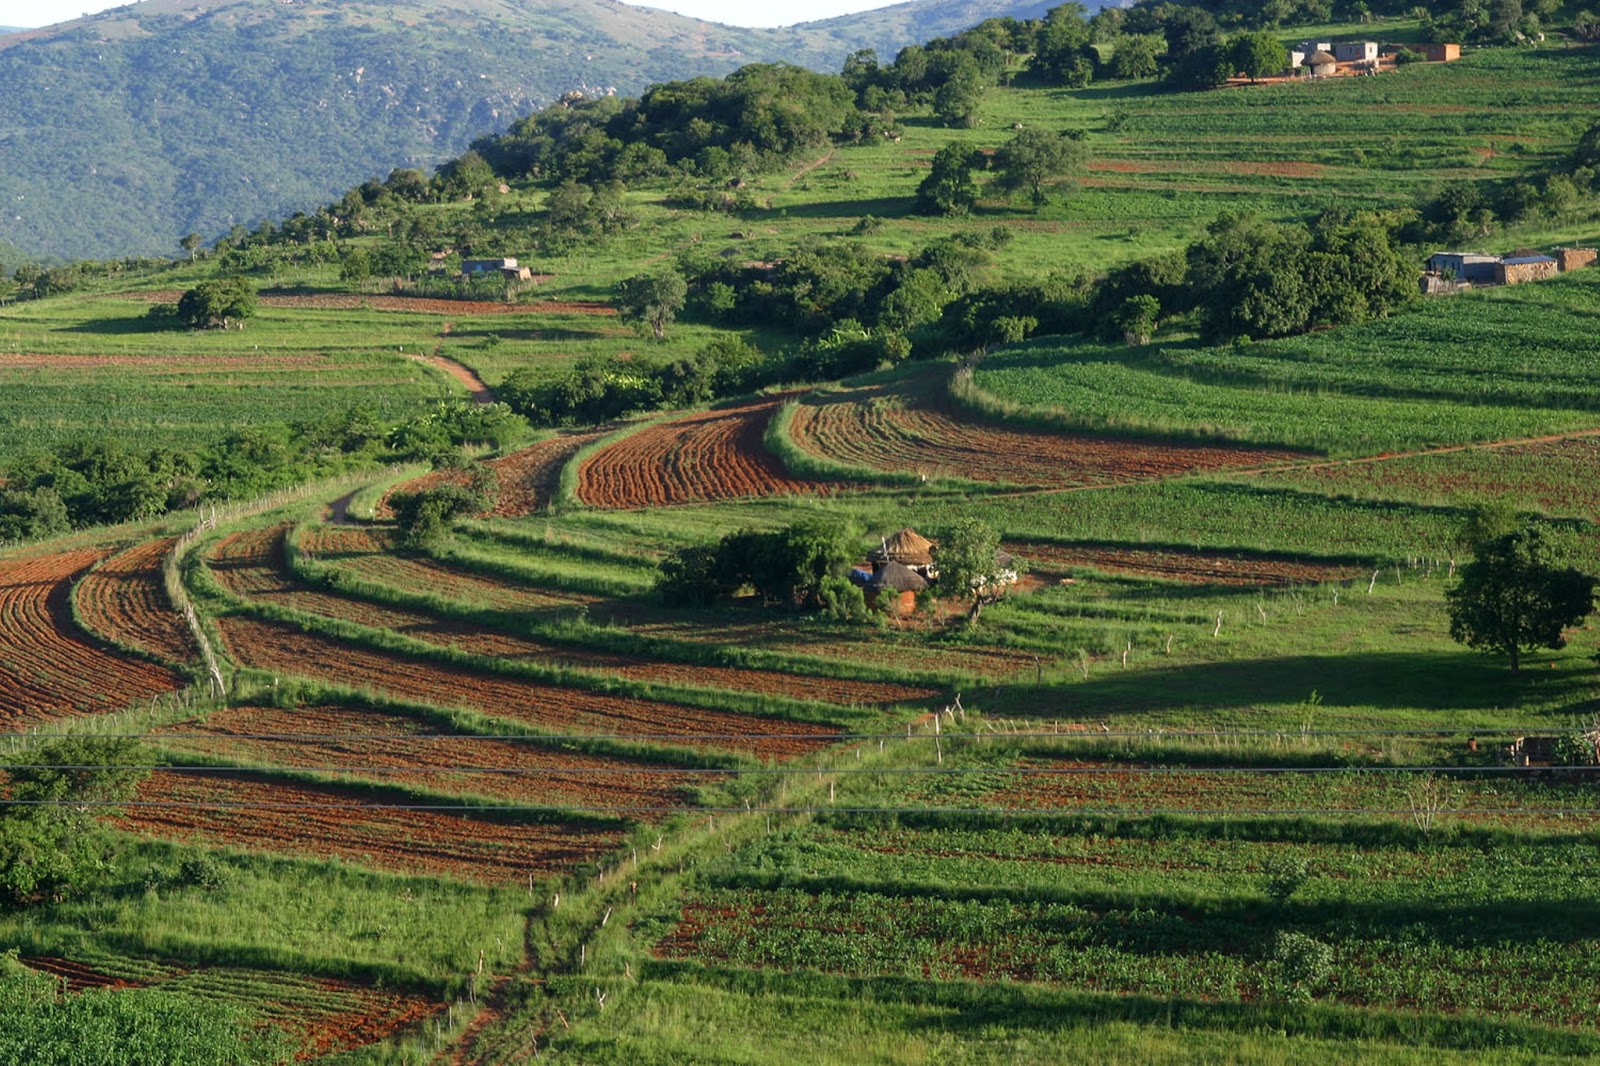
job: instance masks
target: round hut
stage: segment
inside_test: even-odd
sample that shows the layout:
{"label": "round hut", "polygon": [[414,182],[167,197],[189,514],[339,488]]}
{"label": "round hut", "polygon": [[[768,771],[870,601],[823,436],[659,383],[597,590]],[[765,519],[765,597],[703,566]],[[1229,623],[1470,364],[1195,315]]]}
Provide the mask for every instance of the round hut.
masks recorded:
{"label": "round hut", "polygon": [[1337,71],[1337,61],[1334,56],[1325,51],[1318,50],[1306,59],[1306,64],[1313,77],[1326,77],[1335,75]]}
{"label": "round hut", "polygon": [[910,614],[916,610],[916,593],[931,586],[927,577],[906,565],[893,560],[876,567],[873,575],[864,588],[869,604],[875,607],[881,606],[898,615]]}
{"label": "round hut", "polygon": [[933,564],[933,551],[935,543],[923,537],[913,529],[907,527],[884,539],[879,547],[868,553],[868,559],[872,564],[875,572],[888,563],[897,563],[916,571],[925,577],[932,576],[929,572]]}

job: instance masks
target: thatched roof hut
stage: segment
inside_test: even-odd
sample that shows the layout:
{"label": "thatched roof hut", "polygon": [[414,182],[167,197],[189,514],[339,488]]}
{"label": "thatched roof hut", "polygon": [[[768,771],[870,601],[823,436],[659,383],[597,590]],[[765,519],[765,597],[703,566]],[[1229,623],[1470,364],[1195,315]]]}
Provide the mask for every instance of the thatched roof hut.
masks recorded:
{"label": "thatched roof hut", "polygon": [[898,562],[890,561],[878,568],[867,585],[867,589],[882,592],[915,592],[928,588],[931,583],[926,577],[904,564]]}
{"label": "thatched roof hut", "polygon": [[884,539],[880,547],[869,552],[868,559],[877,567],[887,563],[898,563],[911,568],[931,566],[933,562],[932,552],[935,544],[908,527]]}

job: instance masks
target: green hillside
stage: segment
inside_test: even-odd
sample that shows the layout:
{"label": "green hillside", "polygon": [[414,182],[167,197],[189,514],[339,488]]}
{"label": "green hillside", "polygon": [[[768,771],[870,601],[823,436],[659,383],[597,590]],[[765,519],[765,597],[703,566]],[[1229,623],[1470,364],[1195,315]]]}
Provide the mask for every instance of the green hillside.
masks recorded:
{"label": "green hillside", "polygon": [[207,238],[313,207],[366,177],[407,166],[430,167],[461,151],[469,141],[571,91],[637,93],[651,82],[731,71],[752,61],[781,60],[832,70],[853,50],[871,44],[892,52],[928,31],[953,32],[969,12],[928,0],[880,25],[871,15],[780,31],[736,29],[602,0],[543,0],[535,5],[492,0],[443,5],[427,0],[317,8],[265,0],[147,0],[92,17],[0,40],[0,159],[1,239],[46,260],[172,254],[180,236],[197,231]]}
{"label": "green hillside", "polygon": [[[1429,252],[1454,245],[1507,253],[1600,244],[1600,50],[1553,41],[1353,76],[1176,92],[1153,77],[1074,79],[1087,61],[1069,23],[1054,76],[1012,25],[835,77],[778,67],[662,86],[638,99],[575,101],[509,123],[440,170],[367,182],[170,263],[88,262],[0,282],[0,543],[0,696],[6,797],[60,802],[0,807],[0,1013],[0,1060],[108,1063],[123,1043],[161,1061],[395,1063],[1190,1063],[1498,1066],[1600,1059],[1600,924],[1592,874],[1600,836],[1600,627],[1576,607],[1508,649],[1466,647],[1451,614],[1498,558],[1522,567],[1497,607],[1554,615],[1559,597],[1520,590],[1600,572],[1600,366],[1589,338],[1600,310],[1600,269],[1423,299],[1416,283]],[[1330,37],[1414,38],[1411,16],[1332,28]],[[464,276],[470,260],[512,256],[534,276]]]}

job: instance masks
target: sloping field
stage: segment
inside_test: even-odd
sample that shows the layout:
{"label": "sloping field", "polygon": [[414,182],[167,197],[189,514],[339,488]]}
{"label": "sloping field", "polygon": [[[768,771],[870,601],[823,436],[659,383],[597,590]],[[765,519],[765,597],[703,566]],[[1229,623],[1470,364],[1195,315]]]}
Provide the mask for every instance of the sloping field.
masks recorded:
{"label": "sloping field", "polygon": [[[210,556],[213,571],[227,588],[246,598],[280,603],[301,611],[394,631],[417,639],[489,657],[522,659],[635,680],[785,696],[842,704],[887,704],[929,698],[935,691],[922,687],[793,675],[734,667],[664,662],[534,639],[425,612],[393,607],[354,597],[310,588],[287,571],[282,562],[283,526],[230,535],[218,544]],[[475,596],[464,601],[476,607]]]}
{"label": "sloping field", "polygon": [[171,670],[112,651],[80,633],[71,617],[72,582],[104,553],[98,549],[86,548],[50,555],[19,556],[0,560],[0,723],[8,727],[32,724],[57,716],[112,711],[181,687],[183,679]]}
{"label": "sloping field", "polygon": [[941,394],[935,379],[925,375],[917,379],[811,394],[800,400],[790,430],[795,444],[811,454],[853,467],[1037,487],[1063,487],[1149,480],[1233,468],[1252,467],[1298,457],[1292,453],[1262,449],[1199,445],[1174,445],[1094,435],[1013,429],[976,421],[959,414]]}
{"label": "sloping field", "polygon": [[[602,436],[602,432],[573,432],[556,435],[484,464],[497,473],[499,485],[494,505],[486,514],[493,517],[514,518],[529,515],[545,508],[555,497],[562,467],[581,448]],[[392,492],[418,492],[448,481],[467,482],[467,472],[435,471],[397,486]],[[380,518],[393,518],[386,497],[376,510]]]}
{"label": "sloping field", "polygon": [[530,876],[562,872],[617,847],[622,832],[579,823],[536,823],[487,812],[450,813],[430,810],[372,810],[369,804],[404,802],[399,793],[383,798],[334,786],[270,779],[258,774],[157,772],[141,786],[135,802],[174,806],[131,806],[113,821],[118,827],[151,836],[226,845],[317,858],[334,858],[416,876],[445,876],[484,883],[520,883]]}
{"label": "sloping field", "polygon": [[62,980],[70,994],[90,989],[151,988],[200,996],[240,1007],[264,1023],[288,1033],[299,1051],[297,1058],[308,1059],[367,1046],[414,1027],[446,1009],[446,1005],[416,994],[386,990],[344,979],[304,977],[268,971],[209,966],[187,967],[136,962],[137,976],[112,975],[81,962],[53,956],[23,957],[24,965]]}
{"label": "sloping field", "polygon": [[764,447],[763,435],[781,400],[766,399],[734,407],[726,407],[653,425],[599,451],[579,468],[577,495],[582,502],[598,507],[634,508],[751,497],[838,491],[838,484],[807,481],[792,477]]}
{"label": "sloping field", "polygon": [[[315,310],[375,310],[463,316],[533,314],[562,314],[592,316],[615,316],[618,312],[611,305],[594,301],[543,301],[520,303],[444,299],[398,295],[371,295],[334,293],[301,295],[271,293],[258,295],[257,300],[261,306]],[[180,289],[163,289],[128,293],[112,294],[106,298],[135,299],[152,303],[174,303],[183,295]]]}
{"label": "sloping field", "polygon": [[445,562],[396,554],[389,531],[341,527],[321,527],[311,531],[301,540],[301,548],[320,561],[383,584],[401,588],[428,589],[443,597],[498,610],[529,611],[597,604],[603,597],[589,593],[516,584],[490,577]]}
{"label": "sloping field", "polygon": [[197,651],[188,627],[170,603],[164,585],[162,562],[172,547],[175,538],[163,538],[142,543],[117,554],[81,578],[73,591],[78,614],[83,623],[102,638],[179,664],[194,660]]}
{"label": "sloping field", "polygon": [[1219,553],[1175,549],[1104,545],[1069,546],[1035,543],[1009,543],[1006,549],[1025,561],[1036,574],[1058,574],[1073,567],[1088,567],[1113,573],[1189,583],[1240,586],[1274,586],[1311,584],[1356,578],[1359,572],[1355,567],[1280,559],[1256,558]]}
{"label": "sloping field", "polygon": [[[156,732],[163,745],[176,750],[313,770],[370,768],[381,772],[363,775],[375,781],[436,792],[477,795],[548,805],[621,806],[673,806],[684,802],[682,775],[662,773],[647,762],[559,749],[545,744],[444,733],[425,719],[359,707],[330,705],[284,709],[251,705],[214,711],[202,722],[188,722]],[[504,772],[460,772],[459,768]]]}
{"label": "sloping field", "polygon": [[[557,687],[442,663],[419,662],[400,655],[355,647],[284,625],[226,616],[218,620],[234,659],[250,667],[383,693],[399,699],[470,708],[492,716],[523,722],[549,731],[661,736],[686,746],[744,751],[766,759],[797,755],[821,747],[822,741],[792,738],[794,734],[816,735],[836,732],[827,727]],[[697,739],[709,733],[720,739]]]}

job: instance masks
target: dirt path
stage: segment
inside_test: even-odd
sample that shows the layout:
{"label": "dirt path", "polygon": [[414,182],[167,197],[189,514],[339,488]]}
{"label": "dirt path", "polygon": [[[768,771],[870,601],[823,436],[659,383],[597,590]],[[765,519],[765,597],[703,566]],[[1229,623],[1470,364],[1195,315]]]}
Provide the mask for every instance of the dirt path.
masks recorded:
{"label": "dirt path", "polygon": [[349,515],[349,507],[359,490],[355,490],[330,502],[324,512],[322,520],[325,525],[350,526],[358,524],[356,520]]}
{"label": "dirt path", "polygon": [[800,167],[786,182],[785,189],[791,188],[799,181],[812,171],[828,163],[835,157],[837,149],[832,149],[827,154]]}
{"label": "dirt path", "polygon": [[414,354],[412,358],[439,368],[466,387],[473,401],[479,404],[489,404],[495,402],[495,397],[493,392],[472,369],[441,354],[444,339],[452,332],[453,322],[444,322],[439,333],[440,342],[429,355]]}

